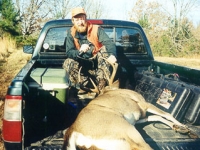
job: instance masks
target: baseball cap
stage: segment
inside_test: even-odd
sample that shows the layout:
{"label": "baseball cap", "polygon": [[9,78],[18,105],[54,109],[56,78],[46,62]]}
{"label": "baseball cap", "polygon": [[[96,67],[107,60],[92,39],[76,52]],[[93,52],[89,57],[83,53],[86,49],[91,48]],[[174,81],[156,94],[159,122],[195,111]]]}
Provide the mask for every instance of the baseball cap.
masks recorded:
{"label": "baseball cap", "polygon": [[71,13],[72,15],[72,17],[73,17],[79,14],[85,14],[86,16],[86,14],[85,10],[81,7],[79,7],[72,9]]}

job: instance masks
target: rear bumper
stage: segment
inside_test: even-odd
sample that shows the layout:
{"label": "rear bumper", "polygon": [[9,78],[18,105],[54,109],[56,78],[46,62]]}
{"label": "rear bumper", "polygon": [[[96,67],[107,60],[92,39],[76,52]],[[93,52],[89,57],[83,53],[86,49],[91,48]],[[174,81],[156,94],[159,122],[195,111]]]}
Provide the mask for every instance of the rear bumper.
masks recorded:
{"label": "rear bumper", "polygon": [[22,150],[22,143],[15,143],[5,142],[4,140],[4,146],[5,150]]}

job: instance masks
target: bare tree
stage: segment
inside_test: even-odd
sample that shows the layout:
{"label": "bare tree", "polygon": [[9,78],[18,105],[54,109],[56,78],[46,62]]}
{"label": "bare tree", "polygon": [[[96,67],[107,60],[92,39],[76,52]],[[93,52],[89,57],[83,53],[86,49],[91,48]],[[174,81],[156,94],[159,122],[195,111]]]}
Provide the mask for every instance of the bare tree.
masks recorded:
{"label": "bare tree", "polygon": [[100,0],[78,0],[74,2],[74,0],[13,0],[13,1],[16,5],[17,8],[20,12],[21,24],[21,28],[23,36],[27,36],[32,35],[36,31],[40,31],[41,27],[42,24],[47,21],[51,19],[63,19],[68,17],[73,7],[81,6],[84,7],[87,13],[87,17],[96,19],[101,17],[109,11],[106,11],[106,6],[104,6],[102,1]]}
{"label": "bare tree", "polygon": [[80,6],[84,8],[87,13],[87,18],[98,19],[104,17],[106,17],[106,15],[109,11],[109,10],[103,1],[99,0],[80,0]]}
{"label": "bare tree", "polygon": [[160,55],[161,54],[172,56],[182,56],[187,53],[189,45],[188,46],[189,41],[194,41],[193,36],[191,31],[193,25],[191,21],[189,20],[188,15],[190,11],[198,7],[198,0],[174,0],[162,2],[158,1],[152,1],[150,2],[146,0],[138,0],[130,13],[130,19],[134,21],[143,23],[148,28],[145,28],[147,34],[151,44],[154,48],[155,45],[154,52]]}
{"label": "bare tree", "polygon": [[[187,16],[190,12],[191,10],[197,8],[199,6],[198,2],[199,4],[199,0],[171,0],[170,2],[172,3],[173,9],[174,10],[170,11],[166,10],[166,11],[170,16],[176,20],[178,20],[180,22],[186,18],[187,18]],[[163,9],[165,9],[164,6]]]}
{"label": "bare tree", "polygon": [[22,33],[24,36],[27,35],[31,35],[33,32],[41,29],[41,24],[47,20],[48,20],[48,17],[47,17],[50,11],[46,6],[48,6],[47,4],[47,0],[30,0],[25,2],[22,0],[21,0],[20,5],[21,14],[22,28]]}
{"label": "bare tree", "polygon": [[199,0],[171,0],[172,8],[174,8],[170,11],[166,10],[163,6],[164,11],[165,9],[171,19],[170,21],[169,32],[168,32],[172,42],[175,47],[175,49],[177,52],[181,52],[185,51],[185,43],[192,39],[193,38],[192,36],[192,32],[191,32],[193,25],[191,21],[189,20],[188,15],[190,12],[192,10],[198,7],[199,6],[198,1]]}
{"label": "bare tree", "polygon": [[171,3],[171,7],[170,11],[165,8],[164,6],[162,7],[168,15],[171,20],[170,24],[171,28],[172,26],[176,28],[175,30],[178,32],[180,32],[181,31],[183,26],[185,26],[185,23],[191,22],[190,21],[188,17],[188,15],[191,11],[191,10],[195,9],[199,7],[199,1],[197,0],[172,0],[170,1],[166,1],[166,5],[167,3]]}
{"label": "bare tree", "polygon": [[152,1],[154,2],[150,2],[145,0],[137,0],[137,1],[130,12],[129,11],[130,20],[141,23],[140,22],[141,20],[146,21],[148,23],[147,26],[143,27],[149,29],[155,32],[159,32],[165,28],[168,21],[168,17],[161,11],[161,6],[158,2]]}
{"label": "bare tree", "polygon": [[53,0],[48,3],[50,3],[49,7],[51,11],[51,15],[53,19],[63,19],[67,17],[71,10],[71,8],[78,6],[79,2],[76,1],[75,3],[74,0]]}

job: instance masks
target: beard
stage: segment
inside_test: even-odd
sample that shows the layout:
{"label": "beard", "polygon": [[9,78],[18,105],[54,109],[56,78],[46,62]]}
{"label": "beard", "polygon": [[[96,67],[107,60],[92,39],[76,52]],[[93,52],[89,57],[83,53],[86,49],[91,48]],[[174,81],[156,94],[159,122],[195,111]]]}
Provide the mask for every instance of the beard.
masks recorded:
{"label": "beard", "polygon": [[77,31],[77,32],[82,33],[86,32],[87,30],[87,21],[86,23],[79,25],[74,25],[74,26]]}

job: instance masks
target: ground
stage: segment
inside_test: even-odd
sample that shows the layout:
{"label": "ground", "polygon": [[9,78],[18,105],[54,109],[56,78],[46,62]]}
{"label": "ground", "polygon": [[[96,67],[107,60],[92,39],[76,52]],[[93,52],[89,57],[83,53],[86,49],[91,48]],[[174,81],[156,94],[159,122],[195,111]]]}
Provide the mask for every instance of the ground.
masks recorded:
{"label": "ground", "polygon": [[7,89],[10,83],[13,78],[19,71],[27,62],[30,58],[31,56],[28,54],[23,53],[23,51],[21,50],[14,50],[7,59],[0,60],[0,84],[0,119],[0,150],[1,150],[5,149],[3,147],[1,132],[2,134],[1,126],[2,128],[2,121],[3,113],[4,101]]}
{"label": "ground", "polygon": [[199,69],[200,71],[200,59],[198,57],[188,58],[180,58],[164,57],[155,57],[155,60],[159,61],[164,62],[170,63],[183,66],[192,68]]}
{"label": "ground", "polygon": [[[12,52],[8,58],[3,60],[0,60],[0,75],[1,73],[0,80],[1,85],[0,88],[0,118],[1,116],[0,125],[0,148],[1,150],[5,149],[3,147],[1,132],[2,134],[1,126],[2,128],[2,119],[3,113],[4,101],[6,93],[7,88],[13,78],[19,71],[27,62],[30,58],[30,55],[28,54],[24,54],[22,50],[14,50],[16,51]],[[200,69],[200,59],[198,58],[178,58],[160,57],[155,57],[155,60],[165,62],[179,65],[184,66]]]}

